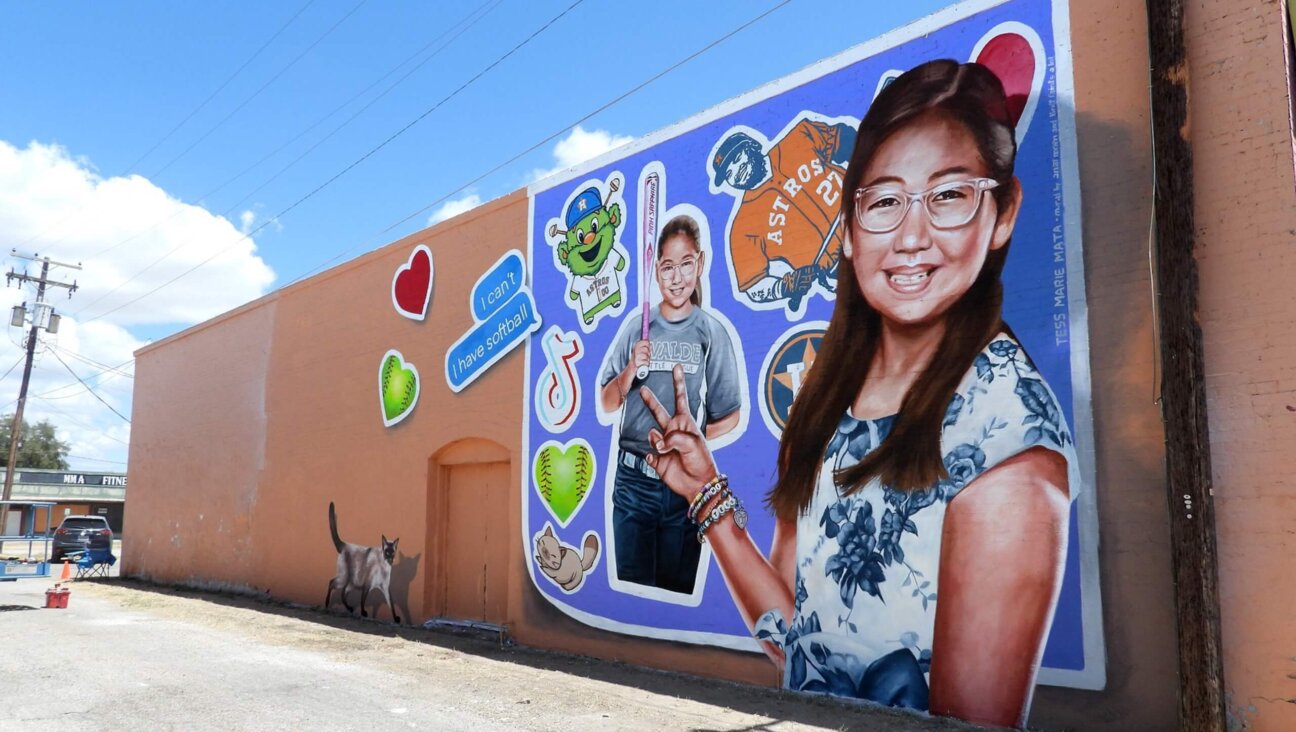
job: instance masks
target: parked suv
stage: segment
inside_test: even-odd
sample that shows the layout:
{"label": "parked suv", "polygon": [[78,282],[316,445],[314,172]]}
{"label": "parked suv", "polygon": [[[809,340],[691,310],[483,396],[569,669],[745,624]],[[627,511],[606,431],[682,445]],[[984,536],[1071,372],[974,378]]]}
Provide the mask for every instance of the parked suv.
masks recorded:
{"label": "parked suv", "polygon": [[112,551],[113,533],[106,519],[100,516],[69,516],[64,518],[54,535],[51,562],[61,562],[68,553],[90,549],[105,549]]}

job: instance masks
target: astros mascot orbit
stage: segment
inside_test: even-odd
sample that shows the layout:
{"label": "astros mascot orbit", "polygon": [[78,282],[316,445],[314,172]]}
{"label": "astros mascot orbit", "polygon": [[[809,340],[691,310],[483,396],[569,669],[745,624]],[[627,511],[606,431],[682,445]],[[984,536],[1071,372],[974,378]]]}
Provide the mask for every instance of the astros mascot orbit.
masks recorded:
{"label": "astros mascot orbit", "polygon": [[618,232],[624,221],[621,204],[610,201],[620,187],[620,178],[615,174],[608,180],[606,196],[597,184],[587,186],[567,204],[562,228],[557,220],[552,220],[546,232],[553,240],[556,267],[568,273],[567,303],[577,312],[583,331],[590,332],[601,317],[621,313],[624,303],[624,275],[628,259],[618,240]]}

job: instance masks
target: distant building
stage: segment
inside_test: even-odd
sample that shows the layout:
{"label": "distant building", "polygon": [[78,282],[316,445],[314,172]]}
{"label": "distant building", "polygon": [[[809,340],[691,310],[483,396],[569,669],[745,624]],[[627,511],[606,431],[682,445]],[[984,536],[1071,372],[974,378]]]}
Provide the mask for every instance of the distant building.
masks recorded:
{"label": "distant building", "polygon": [[[105,517],[116,534],[121,534],[123,529],[123,513],[127,481],[126,473],[68,471],[37,469],[18,469],[12,488],[12,499],[18,501],[43,501],[56,503],[48,520],[51,527],[56,527],[66,515],[95,515]],[[26,509],[22,511],[10,510],[2,535],[14,536],[25,532],[28,526],[28,513],[35,510],[34,526],[37,533],[43,532],[46,526],[46,509]],[[0,476],[4,476],[4,470],[0,468]]]}

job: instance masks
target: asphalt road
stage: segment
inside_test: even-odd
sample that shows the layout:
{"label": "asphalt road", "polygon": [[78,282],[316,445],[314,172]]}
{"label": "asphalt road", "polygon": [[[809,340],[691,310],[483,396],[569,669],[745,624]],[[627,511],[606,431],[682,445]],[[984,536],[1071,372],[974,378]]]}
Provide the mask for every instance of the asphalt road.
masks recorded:
{"label": "asphalt road", "polygon": [[0,584],[0,730],[181,729],[185,730],[412,729],[492,731],[515,730],[818,730],[823,729],[970,730],[963,724],[874,708],[864,709],[757,688],[512,647],[502,649],[498,643],[229,597],[168,590],[118,580],[72,582],[68,609],[39,609],[53,580],[35,579]]}

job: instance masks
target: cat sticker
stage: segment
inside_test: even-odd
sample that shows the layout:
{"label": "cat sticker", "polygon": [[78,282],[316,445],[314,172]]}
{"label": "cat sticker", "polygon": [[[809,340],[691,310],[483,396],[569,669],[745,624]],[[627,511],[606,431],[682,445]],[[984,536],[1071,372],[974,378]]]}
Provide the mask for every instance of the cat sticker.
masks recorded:
{"label": "cat sticker", "polygon": [[[361,617],[371,617],[365,606],[367,596],[375,590],[382,594],[382,599],[388,606],[394,620],[398,625],[401,621],[390,598],[391,569],[396,556],[399,539],[388,540],[383,534],[380,547],[369,547],[343,542],[338,533],[334,502],[329,503],[329,526],[333,543],[337,552],[336,576],[329,581],[324,606],[325,611],[329,608],[334,590],[338,590],[338,597],[349,612],[356,610],[347,601],[348,592],[356,589],[360,590],[359,607]],[[376,601],[371,609],[375,619],[379,605]]]}
{"label": "cat sticker", "polygon": [[585,535],[581,549],[562,544],[553,531],[552,524],[547,523],[544,530],[535,539],[534,559],[541,572],[567,593],[572,593],[579,589],[583,582],[585,576],[596,564],[600,551],[600,543],[597,535],[593,532],[589,532]]}

